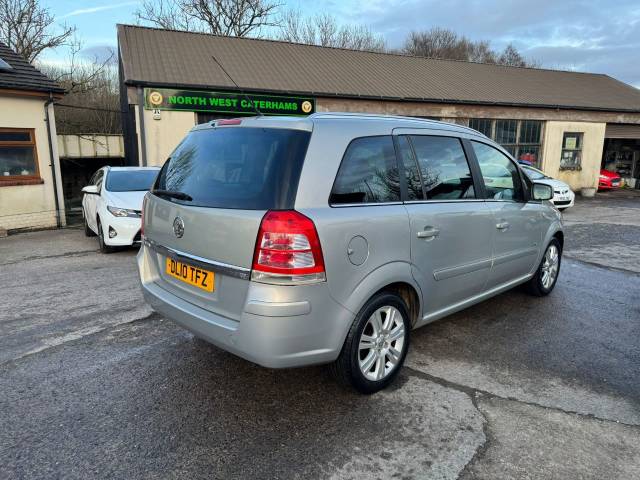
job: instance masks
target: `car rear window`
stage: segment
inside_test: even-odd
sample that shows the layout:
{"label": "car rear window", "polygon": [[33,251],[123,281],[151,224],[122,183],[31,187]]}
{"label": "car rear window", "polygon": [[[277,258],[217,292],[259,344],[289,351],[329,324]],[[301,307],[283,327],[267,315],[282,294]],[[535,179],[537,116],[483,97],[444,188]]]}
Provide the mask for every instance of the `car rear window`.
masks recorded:
{"label": "car rear window", "polygon": [[334,183],[330,199],[331,205],[344,204],[373,203],[395,202],[400,200],[400,191],[398,169],[393,143],[390,136],[361,137],[352,141],[346,151]]}
{"label": "car rear window", "polygon": [[154,189],[178,191],[190,196],[190,201],[164,197],[173,202],[187,205],[222,208],[256,210],[293,208],[299,178],[310,136],[309,132],[285,129],[236,127],[219,128],[199,130],[189,133],[162,167]]}
{"label": "car rear window", "polygon": [[150,170],[136,170],[110,171],[107,176],[106,190],[114,192],[139,191],[145,191],[150,190],[156,178],[158,171],[154,169]]}

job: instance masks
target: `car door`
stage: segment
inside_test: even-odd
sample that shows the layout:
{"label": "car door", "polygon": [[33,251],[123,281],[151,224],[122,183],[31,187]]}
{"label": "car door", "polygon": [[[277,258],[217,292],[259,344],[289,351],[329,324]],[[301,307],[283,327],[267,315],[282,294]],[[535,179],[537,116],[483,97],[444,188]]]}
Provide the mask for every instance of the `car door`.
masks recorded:
{"label": "car door", "polygon": [[494,217],[495,229],[492,256],[492,266],[486,288],[490,289],[520,280],[532,271],[540,248],[542,213],[539,204],[527,202],[528,195],[520,170],[514,161],[495,147],[483,142],[474,140],[470,142],[483,178],[485,197]]}
{"label": "car door", "polygon": [[[97,206],[99,198],[99,195],[88,194],[84,194],[83,201],[83,207],[87,219],[87,223],[91,229],[97,232],[97,225],[96,221],[97,215]],[[90,185],[96,185],[100,193],[104,173],[104,169],[99,169],[93,176],[90,181]]]}
{"label": "car door", "polygon": [[492,213],[483,198],[476,193],[477,171],[469,163],[462,140],[456,136],[411,134],[396,136],[397,148],[406,172],[407,200],[405,204],[410,220],[412,269],[415,280],[421,285],[424,299],[425,322],[445,314],[450,308],[481,293],[488,278],[491,264],[491,247],[494,227]]}

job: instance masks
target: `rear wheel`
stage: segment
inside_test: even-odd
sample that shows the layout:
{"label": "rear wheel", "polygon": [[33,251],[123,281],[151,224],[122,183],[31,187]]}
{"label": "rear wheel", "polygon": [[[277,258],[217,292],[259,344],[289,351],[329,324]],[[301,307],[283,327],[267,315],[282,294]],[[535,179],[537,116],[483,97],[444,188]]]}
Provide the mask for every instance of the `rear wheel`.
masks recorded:
{"label": "rear wheel", "polygon": [[100,250],[103,253],[110,253],[114,251],[113,247],[106,245],[104,238],[104,234],[101,222],[100,221],[99,216],[97,219],[98,235],[97,233]]}
{"label": "rear wheel", "polygon": [[404,361],[409,346],[411,326],[405,302],[397,295],[385,292],[375,296],[367,302],[355,319],[349,331],[341,352],[338,358],[331,366],[332,373],[342,383],[351,386],[362,393],[370,394],[383,389],[393,381]]}
{"label": "rear wheel", "polygon": [[538,269],[535,274],[526,285],[528,292],[536,296],[544,296],[549,295],[555,286],[560,271],[561,261],[561,246],[558,240],[554,237],[548,245]]}

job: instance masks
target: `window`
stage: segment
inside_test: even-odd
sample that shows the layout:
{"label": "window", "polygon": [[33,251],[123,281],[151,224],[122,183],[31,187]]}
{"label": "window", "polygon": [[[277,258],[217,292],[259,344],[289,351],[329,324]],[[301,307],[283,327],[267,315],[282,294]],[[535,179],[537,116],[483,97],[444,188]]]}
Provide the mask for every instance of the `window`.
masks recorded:
{"label": "window", "polygon": [[31,129],[0,129],[0,183],[4,181],[14,182],[24,180],[40,180],[38,167],[36,147],[34,137],[34,131]]}
{"label": "window", "polygon": [[581,158],[583,138],[583,133],[575,133],[565,132],[563,138],[562,151],[560,163],[560,169],[571,170],[581,170]]}
{"label": "window", "polygon": [[90,181],[90,185],[94,185],[98,187],[98,190],[100,190],[102,183],[104,174],[104,170],[100,168],[93,176]]}
{"label": "window", "polygon": [[521,167],[524,172],[528,177],[531,180],[539,180],[548,179],[551,177],[549,177],[541,171],[532,167],[522,165]]}
{"label": "window", "polygon": [[500,200],[523,200],[522,186],[517,166],[510,159],[498,150],[488,145],[475,141],[471,141],[478,161],[485,186],[486,198]]}
{"label": "window", "polygon": [[347,148],[336,178],[330,198],[330,204],[374,203],[391,202],[400,200],[399,178],[396,158],[392,139],[388,136],[380,136],[376,137],[365,137],[353,140]]}
{"label": "window", "polygon": [[492,125],[493,121],[489,119],[469,119],[469,127],[474,129],[478,131],[488,137],[493,139],[492,129]]}
{"label": "window", "polygon": [[516,144],[517,133],[518,123],[516,120],[495,120],[495,141],[500,144],[504,146],[507,150],[511,151],[507,146],[511,147]]}
{"label": "window", "polygon": [[536,166],[540,166],[541,162],[540,153],[541,149],[542,129],[542,122],[535,120],[503,120],[481,119],[469,119],[469,127],[477,130],[501,145],[515,158],[521,162]]}
{"label": "window", "polygon": [[108,173],[105,189],[112,192],[149,191],[156,178],[158,172],[154,169],[150,170],[112,170]]}
{"label": "window", "polygon": [[177,190],[190,196],[193,200],[166,199],[173,202],[195,206],[252,210],[293,209],[299,178],[310,136],[309,132],[289,129],[267,128],[221,127],[196,130],[189,133],[173,152],[158,174],[155,188],[165,190]]}
{"label": "window", "polygon": [[420,200],[424,199],[424,196],[421,177],[407,137],[405,136],[398,136],[398,149],[405,173],[407,186],[407,198],[409,201],[414,200]]}
{"label": "window", "polygon": [[424,187],[428,200],[445,200],[475,198],[473,180],[463,148],[459,139],[451,137],[425,136],[410,136],[417,158]]}
{"label": "window", "polygon": [[101,170],[100,170],[96,172],[91,176],[91,177],[89,181],[89,185],[96,185],[96,181],[98,174]]}
{"label": "window", "polygon": [[0,59],[0,71],[5,70],[3,71],[7,71],[14,70],[12,69],[14,68],[1,58]]}

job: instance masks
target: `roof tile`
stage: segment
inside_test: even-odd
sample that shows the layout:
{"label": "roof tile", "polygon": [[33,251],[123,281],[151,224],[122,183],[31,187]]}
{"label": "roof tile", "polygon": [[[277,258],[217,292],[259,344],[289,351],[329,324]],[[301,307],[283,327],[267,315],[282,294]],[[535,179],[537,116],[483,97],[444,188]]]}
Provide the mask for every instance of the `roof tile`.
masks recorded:
{"label": "roof tile", "polygon": [[118,25],[118,39],[126,83],[235,90],[235,86],[212,59],[213,54],[243,90],[334,96],[342,96],[465,103],[490,104],[640,112],[640,90],[603,74],[598,74],[514,67],[322,47],[269,40],[229,37],[125,25]]}
{"label": "roof tile", "polygon": [[0,57],[13,68],[10,70],[0,70],[0,89],[6,89],[45,92],[59,93],[63,93],[64,89],[48,77],[42,73],[14,51],[4,44],[0,43]]}

